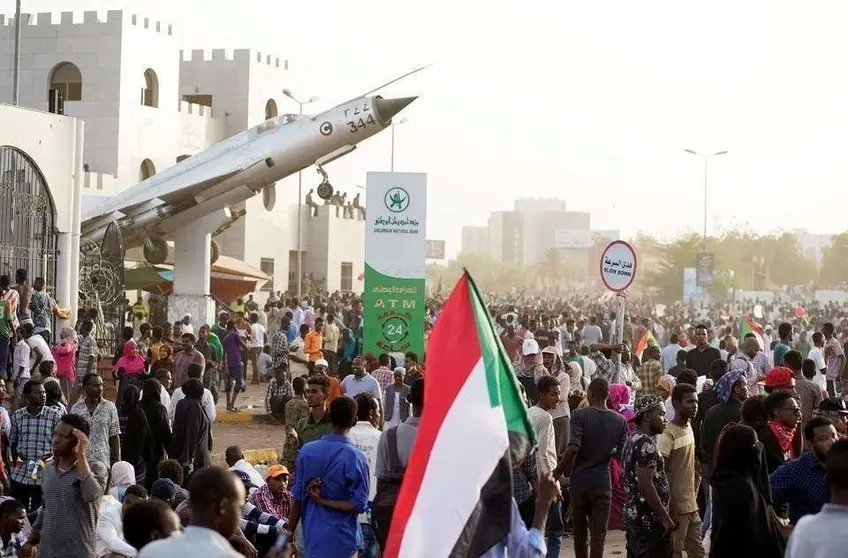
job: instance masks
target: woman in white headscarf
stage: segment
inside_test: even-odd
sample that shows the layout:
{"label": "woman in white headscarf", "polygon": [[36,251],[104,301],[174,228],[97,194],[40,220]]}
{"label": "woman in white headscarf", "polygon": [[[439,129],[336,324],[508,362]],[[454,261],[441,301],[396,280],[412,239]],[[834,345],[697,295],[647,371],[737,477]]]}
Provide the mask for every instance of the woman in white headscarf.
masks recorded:
{"label": "woman in white headscarf", "polygon": [[111,488],[109,493],[116,498],[119,502],[123,500],[123,497],[127,487],[136,484],[135,470],[133,465],[125,461],[120,461],[112,464],[110,480]]}

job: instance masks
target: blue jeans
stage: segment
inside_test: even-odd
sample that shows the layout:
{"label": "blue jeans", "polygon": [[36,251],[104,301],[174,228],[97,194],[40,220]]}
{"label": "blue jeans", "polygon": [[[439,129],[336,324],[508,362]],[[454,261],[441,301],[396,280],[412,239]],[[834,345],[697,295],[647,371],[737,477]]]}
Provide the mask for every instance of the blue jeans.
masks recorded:
{"label": "blue jeans", "polygon": [[702,461],[702,483],[705,483],[705,490],[704,494],[705,502],[705,507],[704,516],[701,528],[701,534],[702,538],[705,536],[711,525],[711,490],[709,482],[711,476],[712,468],[711,464],[708,464]]}
{"label": "blue jeans", "polygon": [[360,524],[362,532],[364,546],[359,555],[361,558],[378,558],[379,554],[379,546],[374,532],[369,523],[362,523]]}
{"label": "blue jeans", "polygon": [[545,533],[547,549],[547,556],[554,557],[559,557],[562,543],[562,538],[564,535],[564,527],[560,502],[555,502],[551,504],[548,516]]}

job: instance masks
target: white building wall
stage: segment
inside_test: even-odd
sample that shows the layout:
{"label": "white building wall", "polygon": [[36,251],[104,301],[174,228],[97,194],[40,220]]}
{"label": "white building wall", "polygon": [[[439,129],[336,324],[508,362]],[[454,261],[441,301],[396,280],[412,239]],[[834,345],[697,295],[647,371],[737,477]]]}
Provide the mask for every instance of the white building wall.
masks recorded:
{"label": "white building wall", "polygon": [[[122,43],[123,16],[121,12],[111,11],[104,17],[96,12],[88,11],[80,15],[64,11],[61,15],[46,13],[22,15],[20,91],[20,105],[45,111],[48,107],[48,93],[52,71],[61,62],[71,62],[79,68],[82,78],[82,101],[65,103],[65,114],[83,119],[87,122],[85,129],[86,162],[93,168],[114,174],[117,169],[117,148],[120,62]],[[5,21],[0,17],[0,63],[0,102],[11,102],[11,92],[14,47],[14,17]]]}
{"label": "white building wall", "polygon": [[[145,159],[152,161],[157,172],[174,164],[178,153],[180,127],[179,102],[179,49],[175,36],[166,34],[169,28],[150,18],[125,14],[123,21],[123,32],[120,81],[120,106],[118,178],[128,187],[138,182],[140,166]],[[146,81],[143,73],[149,69],[154,70],[158,83],[158,107],[143,106],[141,100]]]}
{"label": "white building wall", "polygon": [[[178,156],[194,154],[224,138],[224,122],[212,119],[211,111],[179,102],[180,53],[172,25],[152,18],[120,11],[101,13],[90,11],[82,13],[64,12],[60,14],[43,13],[23,16],[21,67],[21,105],[47,111],[50,78],[54,69],[62,62],[71,62],[79,68],[82,78],[82,101],[64,101],[65,114],[86,121],[84,162],[92,173],[85,181],[86,191],[99,195],[113,195],[138,182],[140,163],[149,157],[158,172],[175,163]],[[14,20],[0,16],[0,101],[11,101],[11,92],[14,40]],[[141,90],[145,86],[144,71],[149,67],[155,71],[158,84],[158,108],[141,106]]]}
{"label": "white building wall", "polygon": [[344,218],[341,212],[336,217],[336,207],[320,205],[317,217],[309,217],[305,210],[304,244],[306,252],[303,262],[304,273],[312,273],[316,281],[324,280],[324,288],[330,292],[341,290],[341,268],[342,262],[352,263],[352,292],[361,293],[364,283],[357,278],[364,272],[365,220]]}

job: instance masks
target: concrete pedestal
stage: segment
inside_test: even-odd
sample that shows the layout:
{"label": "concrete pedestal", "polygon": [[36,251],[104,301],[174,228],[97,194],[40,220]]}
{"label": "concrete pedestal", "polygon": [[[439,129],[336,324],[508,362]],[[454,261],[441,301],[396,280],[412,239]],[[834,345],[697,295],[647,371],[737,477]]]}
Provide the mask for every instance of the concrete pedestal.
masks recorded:
{"label": "concrete pedestal", "polygon": [[214,300],[209,296],[211,273],[210,265],[211,255],[211,232],[215,231],[225,219],[229,219],[229,210],[223,209],[198,219],[175,231],[172,236],[175,245],[174,256],[174,291],[168,301],[168,319],[172,322],[182,319],[185,314],[190,314],[195,333],[201,325],[214,323]]}

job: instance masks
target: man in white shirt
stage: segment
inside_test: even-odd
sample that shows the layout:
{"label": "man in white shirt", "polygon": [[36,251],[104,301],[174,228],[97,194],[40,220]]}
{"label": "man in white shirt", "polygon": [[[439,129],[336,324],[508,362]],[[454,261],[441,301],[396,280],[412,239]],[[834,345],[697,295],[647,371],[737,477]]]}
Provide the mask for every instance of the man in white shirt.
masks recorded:
{"label": "man in white shirt", "polygon": [[[207,388],[203,388],[203,395],[201,401],[201,405],[211,424],[214,423],[217,413],[212,392]],[[177,404],[186,397],[181,387],[174,390],[170,398],[170,405],[168,409],[169,415],[169,421],[173,424]],[[193,363],[189,365],[187,375],[189,379],[194,378],[202,382],[203,368],[200,364]]]}
{"label": "man in white shirt", "polygon": [[218,467],[206,467],[195,472],[190,481],[190,503],[192,515],[192,524],[186,528],[183,535],[170,537],[152,542],[143,548],[139,554],[139,558],[185,558],[189,556],[198,556],[206,558],[242,558],[242,554],[233,549],[228,539],[232,537],[238,527],[245,498],[244,485],[225,469]]}
{"label": "man in white shirt", "polygon": [[21,403],[23,385],[31,378],[31,349],[25,338],[21,338],[15,345],[13,360],[12,380],[14,388],[14,396],[12,410],[18,407]]}
{"label": "man in white shirt", "polygon": [[547,347],[542,350],[543,364],[550,371],[559,384],[560,388],[560,400],[556,407],[550,410],[550,414],[553,420],[553,426],[555,441],[555,448],[557,459],[561,458],[567,448],[570,434],[570,408],[568,402],[568,396],[571,391],[571,368],[568,364],[564,365],[558,350],[554,347]]}
{"label": "man in white shirt", "polygon": [[826,387],[826,371],[827,367],[824,357],[824,335],[820,332],[815,332],[812,336],[813,345],[811,348],[807,358],[815,362],[817,372],[813,380],[813,382],[824,390]]}
{"label": "man in white shirt", "polygon": [[31,371],[37,371],[41,362],[50,362],[55,364],[54,358],[50,349],[45,339],[40,335],[33,333],[34,329],[31,327],[26,327],[30,324],[23,325],[23,335],[31,349],[31,362],[30,367]]}
{"label": "man in white shirt", "polygon": [[337,370],[339,360],[338,353],[338,348],[340,337],[340,332],[336,317],[333,313],[328,313],[322,330],[323,348],[323,354],[329,365],[329,369],[334,372]]}
{"label": "man in white shirt", "polygon": [[[542,376],[537,383],[539,402],[528,409],[528,415],[537,437],[538,443],[538,450],[536,454],[540,474],[546,474],[557,467],[557,454],[553,423],[551,412],[559,405],[561,397],[561,389],[558,380],[551,376]],[[549,556],[559,556],[564,529],[560,502],[555,501],[551,505],[545,532],[548,551]]]}
{"label": "man in white shirt", "polygon": [[341,390],[343,394],[353,397],[361,393],[368,393],[374,397],[380,402],[382,398],[382,392],[378,381],[366,371],[363,357],[356,357],[351,364],[351,369],[352,373],[344,378],[340,385]]}
{"label": "man in white shirt", "polygon": [[95,549],[98,557],[122,556],[128,558],[134,558],[137,554],[136,549],[126,542],[123,535],[123,513],[129,506],[146,498],[146,492],[141,486],[132,486],[127,489],[121,504],[114,500],[114,504],[108,503],[104,498],[101,502],[98,512],[98,516],[95,534]]}
{"label": "man in white shirt", "polygon": [[[362,393],[356,396],[358,422],[349,432],[348,436],[353,444],[365,454],[368,462],[370,475],[369,484],[369,507],[376,493],[377,482],[376,475],[377,452],[381,433],[376,427],[380,422],[380,408],[377,400],[367,393]],[[371,527],[369,514],[364,513],[359,516],[363,537],[364,547],[362,554],[365,557],[377,555],[379,550],[376,537]]]}
{"label": "man in white shirt", "polygon": [[250,319],[250,339],[248,343],[249,356],[253,371],[253,375],[252,380],[255,385],[261,382],[261,373],[259,365],[259,357],[262,351],[266,341],[266,329],[258,321],[258,314],[251,312]]}
{"label": "man in white shirt", "polygon": [[661,354],[662,365],[666,373],[673,367],[677,365],[677,354],[682,348],[679,342],[679,337],[677,333],[672,333],[670,337],[670,344],[664,347]]}
{"label": "man in white shirt", "polygon": [[406,371],[403,367],[397,367],[394,371],[394,383],[386,388],[384,395],[383,410],[385,421],[384,430],[401,424],[408,418],[410,409],[408,401],[408,397],[410,390],[409,386],[404,383]]}

